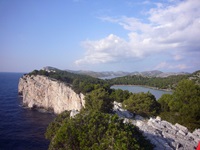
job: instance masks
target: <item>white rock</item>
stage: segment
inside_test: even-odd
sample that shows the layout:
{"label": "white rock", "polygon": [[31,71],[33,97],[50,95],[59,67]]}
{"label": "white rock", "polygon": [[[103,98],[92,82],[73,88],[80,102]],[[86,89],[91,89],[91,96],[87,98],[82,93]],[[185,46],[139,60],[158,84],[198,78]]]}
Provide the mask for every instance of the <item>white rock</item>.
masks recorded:
{"label": "white rock", "polygon": [[158,116],[157,115],[156,120],[161,121],[161,117]]}
{"label": "white rock", "polygon": [[181,130],[187,134],[188,133],[188,129],[185,127],[177,123],[174,125],[180,130]]}
{"label": "white rock", "polygon": [[71,110],[70,115],[71,118],[75,118],[73,117],[75,116],[80,112],[76,110]]}
{"label": "white rock", "polygon": [[[194,130],[194,134],[189,132],[187,128],[179,124],[173,125],[170,123],[158,117],[155,118],[157,119],[151,118],[147,120],[142,117],[138,115],[135,115],[134,119],[132,118],[126,118],[124,122],[129,122],[135,125],[142,131],[144,136],[148,139],[157,147],[153,148],[156,150],[166,149],[164,150],[175,150],[173,149],[181,150],[185,149],[186,150],[194,150],[198,143],[199,139],[199,130]],[[119,110],[115,111],[116,113],[122,115],[124,110],[118,105]],[[124,114],[123,119],[125,116]]]}
{"label": "white rock", "polygon": [[132,118],[134,115],[130,112],[125,109],[122,108],[122,104],[115,101],[114,100],[114,104],[113,102],[114,106],[113,109],[118,116],[125,118]]}
{"label": "white rock", "polygon": [[144,125],[145,123],[143,121],[139,120],[136,121],[136,126],[140,127]]}
{"label": "white rock", "polygon": [[200,137],[200,129],[195,129],[193,133],[194,134]]}
{"label": "white rock", "polygon": [[187,134],[181,130],[177,131],[184,136]]}
{"label": "white rock", "polygon": [[30,108],[35,106],[37,107],[41,107],[47,109],[53,109],[54,112],[58,114],[66,110],[71,110],[75,109],[76,110],[80,110],[85,105],[84,96],[83,94],[77,94],[68,86],[64,83],[57,81],[59,80],[52,79],[48,77],[39,75],[33,76],[26,75],[21,78],[20,78],[18,86],[18,91],[23,97],[23,103],[29,107],[31,107]]}

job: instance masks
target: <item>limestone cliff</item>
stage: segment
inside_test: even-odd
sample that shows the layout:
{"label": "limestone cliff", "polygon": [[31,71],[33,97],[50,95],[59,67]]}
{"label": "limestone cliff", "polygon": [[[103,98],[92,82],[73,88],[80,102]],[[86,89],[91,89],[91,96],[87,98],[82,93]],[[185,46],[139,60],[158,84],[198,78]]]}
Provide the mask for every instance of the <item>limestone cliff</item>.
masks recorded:
{"label": "limestone cliff", "polygon": [[79,110],[83,107],[85,103],[83,94],[77,94],[68,86],[64,83],[54,79],[47,77],[39,75],[34,76],[24,75],[19,81],[18,89],[18,93],[22,95],[24,104],[31,108],[36,107],[41,107],[47,109],[53,109],[54,112],[58,114],[66,110]]}

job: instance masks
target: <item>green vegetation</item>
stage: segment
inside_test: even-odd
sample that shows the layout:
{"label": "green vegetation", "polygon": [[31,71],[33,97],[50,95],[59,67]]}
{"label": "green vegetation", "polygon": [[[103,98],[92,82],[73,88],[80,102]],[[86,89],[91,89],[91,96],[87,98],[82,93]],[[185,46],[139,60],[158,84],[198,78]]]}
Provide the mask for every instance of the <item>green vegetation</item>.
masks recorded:
{"label": "green vegetation", "polygon": [[102,88],[98,88],[100,89],[93,90],[90,94],[86,95],[85,100],[85,107],[86,107],[85,109],[89,111],[98,111],[106,113],[110,113],[112,112],[113,104],[113,99],[111,99],[109,94],[107,90],[106,92],[106,89]]}
{"label": "green vegetation", "polygon": [[200,70],[196,71],[189,76],[189,79],[193,81],[198,85],[200,85]]}
{"label": "green vegetation", "polygon": [[[49,72],[42,70],[39,71],[35,70],[28,75],[43,75],[60,81],[65,83],[69,86],[77,93],[83,93],[85,96],[85,108],[81,110],[81,112],[73,118],[70,119],[69,112],[65,112],[57,116],[55,120],[49,125],[45,137],[51,141],[49,147],[50,150],[59,149],[70,149],[74,150],[91,149],[133,149],[153,149],[153,147],[142,135],[135,126],[124,122],[115,115],[112,114],[113,101],[121,102],[126,109],[133,113],[139,114],[145,117],[160,115],[163,119],[173,123],[177,122],[187,127],[191,130],[196,128],[200,128],[200,86],[194,83],[199,83],[199,72],[197,72],[191,76],[184,75],[172,76],[165,78],[151,78],[139,76],[128,76],[107,80],[103,80],[84,75],[76,74],[65,71],[57,70],[54,72]],[[161,89],[175,89],[172,95],[166,94],[164,95],[157,101],[152,93],[140,93],[134,94],[127,91],[113,89],[109,89],[112,84],[142,85],[160,88]],[[189,78],[192,80],[185,80]]]}
{"label": "green vegetation", "polygon": [[[123,123],[123,120],[119,119],[117,115],[113,115],[102,113],[97,111],[87,112],[81,113],[75,116],[75,118],[71,118],[67,117],[63,119],[62,124],[57,120],[56,120],[50,124],[47,130],[46,136],[51,142],[49,148],[51,150],[63,150],[67,149],[72,150],[101,150],[108,149],[113,150],[111,149],[122,150],[132,150],[130,149],[142,150],[153,149],[153,147],[148,140],[143,137],[141,132],[133,125],[127,123]],[[58,118],[60,118],[59,114]]]}
{"label": "green vegetation", "polygon": [[77,115],[73,118],[70,118],[69,112],[64,112],[56,117],[56,119],[49,125],[45,135],[50,141],[49,149],[53,150],[62,149],[82,150],[91,149],[100,149],[118,149],[122,150],[133,149],[154,149],[151,143],[143,137],[141,132],[134,126],[127,123],[123,123],[123,120],[112,114],[113,102],[115,99],[121,102],[130,97],[131,93],[127,91],[118,90],[110,89],[110,86],[103,80],[93,78],[88,76],[75,74],[63,71],[49,72],[42,70],[39,71],[34,71],[28,75],[43,75],[64,82],[73,88],[77,93],[81,92],[85,94],[85,108]]}
{"label": "green vegetation", "polygon": [[161,89],[174,89],[179,81],[184,80],[182,79],[187,79],[188,77],[187,75],[183,75],[171,76],[165,78],[155,77],[147,77],[136,75],[132,75],[134,76],[127,76],[115,78],[106,81],[110,84],[113,85],[142,85],[146,86],[155,87]]}
{"label": "green vegetation", "polygon": [[51,140],[53,139],[55,135],[63,124],[65,122],[70,118],[70,112],[68,111],[64,111],[64,112],[60,114],[56,117],[54,121],[49,124],[46,132],[45,135],[46,138]]}
{"label": "green vegetation", "polygon": [[156,100],[155,96],[148,92],[149,93],[142,93],[132,94],[128,99],[124,100],[123,105],[127,110],[133,113],[135,113],[145,117],[154,116],[158,115],[158,114],[160,110],[160,106],[158,102]]}
{"label": "green vegetation", "polygon": [[81,93],[85,94],[91,91],[100,87],[103,87],[108,88],[109,86],[105,81],[100,79],[94,78],[90,76],[77,74],[72,73],[65,71],[60,70],[56,70],[56,72],[48,72],[44,70],[35,70],[32,72],[28,74],[31,75],[42,75],[58,80],[63,82],[67,84],[72,87],[73,90],[77,93],[83,92]]}
{"label": "green vegetation", "polygon": [[121,102],[120,103],[129,98],[131,94],[128,90],[114,89],[112,89],[112,93],[111,93],[110,97],[117,102]]}
{"label": "green vegetation", "polygon": [[171,95],[166,94],[161,97],[158,101],[160,103],[162,112],[160,115],[162,118],[163,119],[167,120],[170,122],[175,123],[177,122],[187,127],[188,129],[193,130],[196,128],[200,128],[200,86],[196,85],[193,81],[189,80],[182,80],[177,86],[173,94]]}

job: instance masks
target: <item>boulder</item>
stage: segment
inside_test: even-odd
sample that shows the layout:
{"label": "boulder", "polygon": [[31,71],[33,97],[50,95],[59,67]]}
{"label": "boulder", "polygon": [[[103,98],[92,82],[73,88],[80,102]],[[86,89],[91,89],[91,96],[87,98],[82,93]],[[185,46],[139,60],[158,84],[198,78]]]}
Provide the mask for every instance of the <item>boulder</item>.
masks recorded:
{"label": "boulder", "polygon": [[175,125],[178,129],[182,131],[186,134],[188,133],[188,129],[185,127],[177,123]]}

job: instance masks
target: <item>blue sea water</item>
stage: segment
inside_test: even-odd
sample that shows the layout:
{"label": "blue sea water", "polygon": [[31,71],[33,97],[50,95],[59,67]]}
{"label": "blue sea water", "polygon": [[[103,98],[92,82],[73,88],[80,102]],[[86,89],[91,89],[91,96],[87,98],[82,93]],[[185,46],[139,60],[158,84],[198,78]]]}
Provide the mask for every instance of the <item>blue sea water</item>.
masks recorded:
{"label": "blue sea water", "polygon": [[19,78],[24,74],[20,73],[0,73],[0,150],[44,150],[48,149],[49,141],[45,140],[44,134],[48,125],[55,117],[53,114],[47,113],[43,113],[36,110],[32,110],[27,108],[22,107],[22,98],[18,96],[18,86]]}

